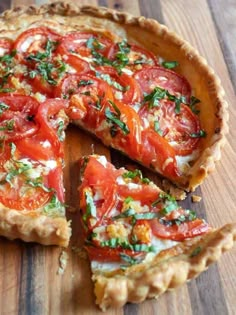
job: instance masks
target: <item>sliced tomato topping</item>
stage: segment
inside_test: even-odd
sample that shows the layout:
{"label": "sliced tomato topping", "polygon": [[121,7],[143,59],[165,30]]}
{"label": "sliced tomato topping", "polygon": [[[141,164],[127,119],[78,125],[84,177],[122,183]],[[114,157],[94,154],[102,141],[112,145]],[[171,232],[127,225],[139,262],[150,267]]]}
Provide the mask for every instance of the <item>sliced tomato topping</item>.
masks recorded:
{"label": "sliced tomato topping", "polygon": [[191,153],[196,147],[199,141],[199,138],[195,138],[191,135],[198,134],[200,130],[199,118],[195,115],[187,105],[181,104],[179,113],[176,113],[175,106],[176,108],[175,102],[164,100],[159,103],[159,107],[154,107],[150,109],[147,104],[140,109],[139,114],[144,124],[144,126],[149,119],[149,126],[166,139],[171,146],[175,149],[176,155],[187,155]]}
{"label": "sliced tomato topping", "polygon": [[190,100],[191,92],[191,88],[188,82],[184,77],[177,73],[171,70],[158,66],[154,66],[152,67],[146,67],[139,71],[135,73],[134,77],[139,83],[143,92],[147,94],[151,93],[155,87],[159,87],[166,90],[171,94],[177,97],[184,96],[187,102],[191,101]]}
{"label": "sliced tomato topping", "polygon": [[20,151],[24,155],[34,160],[41,160],[45,161],[50,160],[55,158],[55,151],[53,146],[49,140],[48,139],[47,134],[42,132],[42,130],[38,130],[40,131],[30,137],[27,137],[17,141],[16,143],[17,147]]}
{"label": "sliced tomato topping", "polygon": [[6,95],[1,95],[0,98],[1,115],[0,116],[0,137],[6,141],[12,141],[33,135],[38,129],[38,124],[35,122],[34,117],[38,108],[39,104],[34,98],[27,96],[18,95],[10,96]]}
{"label": "sliced tomato topping", "polygon": [[72,53],[76,54],[82,57],[92,58],[93,57],[92,52],[92,50],[96,50],[99,54],[106,55],[109,48],[112,43],[112,41],[108,38],[102,35],[96,34],[98,33],[88,32],[73,32],[64,36],[57,50],[61,55],[65,54]]}
{"label": "sliced tomato topping", "polygon": [[104,103],[108,100],[113,100],[113,95],[111,89],[107,83],[100,79],[99,79],[92,75],[86,74],[82,74],[80,75],[69,75],[64,78],[59,86],[56,88],[55,93],[57,97],[70,98],[70,105],[67,111],[68,116],[72,119],[79,119],[83,118],[83,120],[87,127],[95,129],[101,120],[101,114]]}
{"label": "sliced tomato topping", "polygon": [[[5,142],[4,155],[3,157],[1,153],[1,165],[2,181],[0,187],[0,202],[11,209],[22,210],[26,209],[29,210],[35,210],[45,205],[50,200],[52,193],[47,189],[48,183],[47,174],[42,173],[42,164],[36,160],[28,160],[29,156],[23,153],[18,149],[17,141],[11,146]],[[34,185],[39,178],[41,185]],[[35,174],[39,174],[37,178],[35,178]]]}
{"label": "sliced tomato topping", "polygon": [[79,74],[84,73],[90,71],[89,63],[85,61],[77,56],[70,54],[66,55],[64,55],[62,56],[64,61],[74,69]]}
{"label": "sliced tomato topping", "polygon": [[60,165],[51,170],[48,175],[48,187],[49,187],[55,191],[56,191],[57,195],[59,201],[63,203],[65,200],[65,195],[63,181],[63,173],[62,166]]}
{"label": "sliced tomato topping", "polygon": [[16,188],[11,188],[8,184],[8,188],[5,187],[7,185],[4,185],[4,193],[3,195],[0,190],[0,202],[11,209],[22,210],[26,209],[27,210],[35,210],[43,206],[49,201],[51,197],[51,193],[49,193],[40,188],[34,189],[36,188],[28,188],[28,192],[27,190],[23,196],[22,196],[20,192],[20,187]]}
{"label": "sliced tomato topping", "polygon": [[132,197],[133,200],[140,201],[142,205],[148,205],[150,206],[154,201],[158,199],[160,191],[161,190],[154,186],[146,184],[141,184],[133,186],[125,185],[118,185],[118,192],[122,199],[124,199],[128,197]]}
{"label": "sliced tomato topping", "polygon": [[[109,167],[107,168],[104,166],[94,158],[89,158],[88,163],[83,173],[83,182],[80,188],[80,196],[82,212],[86,214],[87,206],[86,198],[85,193],[87,190],[87,188],[91,189],[93,196],[92,194],[93,201],[96,207],[96,216],[97,220],[96,225],[102,220],[104,216],[107,216],[114,205],[116,201],[116,191],[117,187],[115,181],[117,174],[111,171]],[[97,196],[95,197],[96,192]]]}
{"label": "sliced tomato topping", "polygon": [[191,238],[202,234],[207,232],[210,229],[209,224],[204,221],[200,219],[197,219],[193,221],[181,223],[180,225],[175,224],[171,226],[167,226],[163,224],[162,224],[156,219],[154,219],[149,221],[154,235],[161,238],[174,240],[177,241],[182,241],[187,238]]}
{"label": "sliced tomato topping", "polygon": [[[141,252],[135,252],[131,250],[118,248],[101,247],[87,246],[85,247],[88,253],[90,261],[110,262],[121,262],[122,260],[122,254],[127,255],[134,258],[138,258],[140,257],[145,253]],[[126,262],[124,260],[124,266]]]}
{"label": "sliced tomato topping", "polygon": [[141,143],[141,124],[140,119],[138,115],[132,107],[121,102],[116,101],[115,103],[107,103],[100,115],[104,121],[110,122],[103,128],[98,128],[94,133],[108,145],[112,144],[119,149],[124,151],[132,158],[138,159],[140,152],[142,144]]}
{"label": "sliced tomato topping", "polygon": [[169,177],[171,179],[176,179],[179,175],[177,167],[176,158],[176,154],[174,148],[162,137],[150,128],[148,128],[142,132],[142,143],[141,160],[143,164],[150,168],[155,167],[153,168],[158,169],[161,174],[164,174],[165,177]]}
{"label": "sliced tomato topping", "polygon": [[37,28],[31,28],[21,33],[15,41],[13,48],[17,50],[18,53],[26,54],[30,54],[40,52],[44,52],[45,50],[45,45],[48,40],[50,40],[54,42],[58,42],[61,40],[61,36],[57,33],[47,27],[39,27]]}
{"label": "sliced tomato topping", "polygon": [[63,156],[64,154],[62,143],[59,138],[59,131],[60,123],[61,123],[63,128],[66,118],[65,114],[65,110],[67,107],[67,102],[63,100],[57,99],[49,99],[44,102],[40,104],[36,118],[37,121],[40,125],[40,127],[43,133],[47,135],[47,139],[49,140],[58,156]]}
{"label": "sliced tomato topping", "polygon": [[112,89],[114,94],[114,98],[123,102],[123,103],[131,105],[137,102],[140,102],[141,98],[141,93],[139,85],[132,77],[124,73],[118,74],[118,73],[113,67],[107,66],[102,66],[104,67],[100,67],[96,68],[97,73],[98,74],[96,75],[105,81],[110,85]]}
{"label": "sliced tomato topping", "polygon": [[31,85],[33,93],[37,93],[38,92],[47,96],[48,97],[53,97],[55,87],[47,82],[46,80],[39,75],[36,76],[36,77],[32,79],[28,79],[30,85]]}

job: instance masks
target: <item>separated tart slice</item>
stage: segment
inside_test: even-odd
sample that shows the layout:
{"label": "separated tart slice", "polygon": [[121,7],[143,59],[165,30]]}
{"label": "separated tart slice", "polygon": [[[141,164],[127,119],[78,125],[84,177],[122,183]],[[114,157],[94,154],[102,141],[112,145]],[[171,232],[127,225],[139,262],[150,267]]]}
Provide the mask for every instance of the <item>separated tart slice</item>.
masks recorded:
{"label": "separated tart slice", "polygon": [[104,156],[92,155],[81,158],[81,183],[79,187],[81,218],[83,225],[85,245],[91,263],[92,277],[95,288],[96,302],[103,311],[110,307],[121,307],[127,302],[139,303],[148,298],[157,297],[161,294],[182,284],[206,270],[209,264],[217,260],[224,251],[232,248],[236,233],[236,223],[228,224],[219,229],[215,229],[202,219],[198,218],[195,212],[181,207],[172,196],[168,195],[147,178],[143,177],[141,171],[136,169],[130,170],[124,168],[116,169]]}

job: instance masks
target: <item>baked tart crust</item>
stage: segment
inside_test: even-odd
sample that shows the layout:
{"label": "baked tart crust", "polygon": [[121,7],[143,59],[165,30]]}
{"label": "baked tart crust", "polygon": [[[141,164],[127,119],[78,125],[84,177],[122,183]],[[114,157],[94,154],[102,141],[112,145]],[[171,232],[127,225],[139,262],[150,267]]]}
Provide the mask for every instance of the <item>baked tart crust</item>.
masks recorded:
{"label": "baked tart crust", "polygon": [[148,298],[157,298],[167,290],[171,290],[191,279],[196,277],[201,273],[207,269],[210,264],[218,260],[223,253],[233,247],[234,242],[236,239],[236,223],[226,225],[221,228],[214,230],[202,236],[187,240],[170,249],[164,250],[154,258],[151,262],[129,267],[123,272],[121,271],[117,274],[113,274],[98,272],[93,275],[93,279],[95,282],[95,288],[96,302],[103,311],[110,307],[122,307],[126,302],[138,303],[143,301]]}
{"label": "baked tart crust", "polygon": [[64,34],[69,31],[76,30],[94,30],[104,32],[108,30],[113,34],[138,44],[158,55],[165,60],[176,60],[179,64],[178,71],[187,78],[193,90],[194,95],[202,101],[199,105],[200,112],[199,116],[202,128],[207,132],[207,137],[201,139],[200,150],[200,154],[192,164],[188,171],[174,183],[188,191],[192,191],[203,182],[207,175],[215,169],[215,162],[219,160],[221,156],[221,149],[225,141],[225,135],[228,129],[227,124],[228,117],[227,104],[224,98],[224,92],[219,79],[205,61],[193,47],[165,26],[152,19],[148,19],[144,17],[135,17],[129,14],[101,7],[85,6],[78,6],[71,3],[61,2],[56,2],[38,7],[33,6],[27,7],[20,7],[4,12],[0,19],[0,35],[15,37],[25,29],[42,25],[47,26],[54,30]]}

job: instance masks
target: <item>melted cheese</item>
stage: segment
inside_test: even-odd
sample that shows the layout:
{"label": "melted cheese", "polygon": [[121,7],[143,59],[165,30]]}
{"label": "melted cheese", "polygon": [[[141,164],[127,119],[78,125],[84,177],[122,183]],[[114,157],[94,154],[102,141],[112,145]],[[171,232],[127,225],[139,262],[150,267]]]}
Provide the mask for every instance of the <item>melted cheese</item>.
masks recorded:
{"label": "melted cheese", "polygon": [[176,160],[178,169],[183,173],[186,173],[191,167],[190,162],[196,160],[199,154],[199,152],[198,150],[194,150],[190,155],[182,156],[176,156]]}

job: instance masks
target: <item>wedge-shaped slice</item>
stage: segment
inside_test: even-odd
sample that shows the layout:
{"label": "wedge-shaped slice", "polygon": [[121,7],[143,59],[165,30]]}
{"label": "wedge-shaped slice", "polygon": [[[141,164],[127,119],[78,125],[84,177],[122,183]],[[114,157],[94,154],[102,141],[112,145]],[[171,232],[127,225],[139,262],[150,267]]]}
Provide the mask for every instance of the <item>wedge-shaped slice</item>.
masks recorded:
{"label": "wedge-shaped slice", "polygon": [[64,197],[64,191],[62,179],[63,151],[61,140],[63,140],[63,127],[66,123],[66,117],[64,113],[66,103],[60,100],[49,100],[41,104],[29,96],[15,95],[13,96],[0,96],[1,106],[5,109],[1,116],[0,128],[1,138],[0,161],[0,235],[12,239],[19,238],[25,241],[37,242],[48,245],[53,244],[67,246],[69,241],[70,233],[70,228],[65,216]]}
{"label": "wedge-shaped slice", "polygon": [[84,228],[85,246],[91,261],[92,278],[95,283],[96,302],[103,311],[110,307],[121,307],[127,302],[141,302],[148,298],[157,297],[169,289],[174,288],[199,274],[206,269],[208,265],[219,258],[224,251],[231,248],[236,234],[236,224],[229,224],[217,230],[212,228],[203,220],[198,218],[194,211],[184,209],[179,206],[173,197],[165,193],[152,182],[143,176],[139,170],[116,169],[104,156],[93,155],[84,157],[81,161],[81,182],[79,190],[81,204],[82,220]]}

